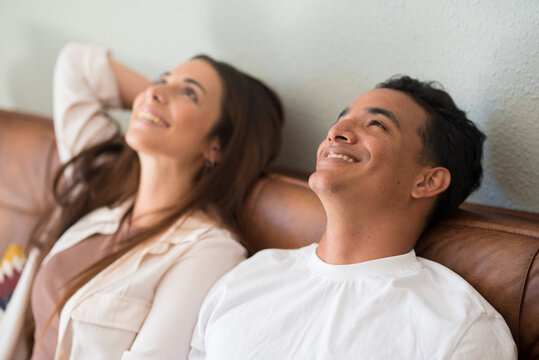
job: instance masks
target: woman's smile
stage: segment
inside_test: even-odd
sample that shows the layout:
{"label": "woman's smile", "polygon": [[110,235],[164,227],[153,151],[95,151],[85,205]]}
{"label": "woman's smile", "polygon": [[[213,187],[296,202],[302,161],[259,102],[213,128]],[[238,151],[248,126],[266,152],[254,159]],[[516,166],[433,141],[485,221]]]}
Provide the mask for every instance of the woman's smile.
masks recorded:
{"label": "woman's smile", "polygon": [[139,110],[141,111],[138,111],[136,116],[136,120],[143,122],[145,124],[154,125],[158,127],[163,127],[167,128],[171,125],[164,119],[160,116],[156,114],[143,110]]}

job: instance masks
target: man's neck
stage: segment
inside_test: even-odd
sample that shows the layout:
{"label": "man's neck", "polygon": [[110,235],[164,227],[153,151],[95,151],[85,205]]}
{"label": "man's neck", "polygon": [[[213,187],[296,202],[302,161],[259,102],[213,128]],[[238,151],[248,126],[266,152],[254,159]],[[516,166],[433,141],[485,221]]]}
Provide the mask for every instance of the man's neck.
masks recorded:
{"label": "man's neck", "polygon": [[338,265],[358,263],[408,253],[414,246],[420,234],[418,227],[411,224],[409,217],[399,216],[392,213],[376,213],[349,208],[345,210],[341,208],[338,210],[326,204],[327,222],[326,232],[322,238],[316,251],[319,258],[325,262]]}

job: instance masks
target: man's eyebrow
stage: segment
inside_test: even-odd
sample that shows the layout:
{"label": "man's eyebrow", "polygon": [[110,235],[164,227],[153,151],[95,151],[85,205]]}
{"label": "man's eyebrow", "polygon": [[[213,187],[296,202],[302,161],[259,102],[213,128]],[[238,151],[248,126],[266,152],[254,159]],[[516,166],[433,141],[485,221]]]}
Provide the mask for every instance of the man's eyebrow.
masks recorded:
{"label": "man's eyebrow", "polygon": [[348,107],[344,109],[344,111],[343,109],[339,115],[338,114],[337,121],[336,121],[337,123],[339,119],[344,116],[349,112],[349,108]]}
{"label": "man's eyebrow", "polygon": [[387,109],[374,107],[371,107],[366,109],[367,113],[372,114],[380,114],[385,116],[391,120],[398,129],[400,129],[400,123],[393,113]]}
{"label": "man's eyebrow", "polygon": [[333,125],[337,124],[341,117],[345,116],[348,113],[349,109],[348,107],[346,108],[345,109],[341,111]]}

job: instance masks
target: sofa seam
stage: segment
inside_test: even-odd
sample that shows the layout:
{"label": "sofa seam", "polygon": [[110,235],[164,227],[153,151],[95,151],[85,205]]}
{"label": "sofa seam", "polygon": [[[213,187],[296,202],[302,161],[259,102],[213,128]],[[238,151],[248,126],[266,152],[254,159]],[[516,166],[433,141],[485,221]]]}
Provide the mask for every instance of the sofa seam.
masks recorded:
{"label": "sofa seam", "polygon": [[474,229],[474,228],[483,230],[487,230],[509,234],[515,235],[519,235],[534,239],[539,239],[539,235],[534,235],[524,232],[516,231],[512,231],[504,229],[498,228],[489,227],[482,225],[474,225],[474,226],[457,222],[448,222],[446,223],[441,223],[437,225],[440,226],[444,226],[448,227],[455,226],[459,226]]}

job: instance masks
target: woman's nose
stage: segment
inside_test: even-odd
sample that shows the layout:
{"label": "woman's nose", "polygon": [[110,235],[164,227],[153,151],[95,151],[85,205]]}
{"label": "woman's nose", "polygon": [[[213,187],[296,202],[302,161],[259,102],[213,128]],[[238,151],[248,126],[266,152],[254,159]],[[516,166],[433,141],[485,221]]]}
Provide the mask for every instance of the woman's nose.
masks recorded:
{"label": "woman's nose", "polygon": [[165,90],[159,85],[154,85],[149,87],[147,91],[147,98],[153,102],[156,102],[160,104],[162,104],[166,103],[166,99]]}

